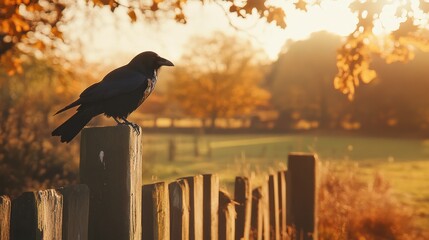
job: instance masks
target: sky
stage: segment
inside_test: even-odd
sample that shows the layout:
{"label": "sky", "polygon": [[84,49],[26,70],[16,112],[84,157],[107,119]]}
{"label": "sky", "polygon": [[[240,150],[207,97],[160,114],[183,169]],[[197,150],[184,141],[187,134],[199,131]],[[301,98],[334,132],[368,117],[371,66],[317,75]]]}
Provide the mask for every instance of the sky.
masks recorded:
{"label": "sky", "polygon": [[[188,48],[187,41],[191,36],[198,35],[208,36],[215,31],[221,31],[233,34],[237,34],[242,37],[250,39],[255,46],[264,50],[271,61],[275,60],[285,43],[290,40],[301,40],[309,37],[311,33],[318,31],[326,31],[345,36],[354,30],[357,20],[347,7],[347,1],[324,1],[322,5],[309,8],[307,13],[296,9],[291,4],[282,6],[286,11],[288,25],[285,30],[255,17],[250,17],[245,20],[232,16],[228,19],[222,6],[212,3],[203,5],[198,2],[189,2],[184,10],[188,20],[187,24],[180,24],[168,19],[162,19],[157,22],[148,22],[141,18],[135,23],[131,24],[125,9],[118,9],[114,15],[107,8],[95,11],[91,10],[85,10],[82,5],[76,7],[82,10],[73,13],[73,23],[68,25],[69,41],[73,44],[80,43],[86,56],[89,61],[102,61],[108,64],[114,64],[139,53],[148,50],[154,51],[163,56],[174,61],[180,59],[181,54]],[[231,21],[240,30],[238,31],[230,25]]]}

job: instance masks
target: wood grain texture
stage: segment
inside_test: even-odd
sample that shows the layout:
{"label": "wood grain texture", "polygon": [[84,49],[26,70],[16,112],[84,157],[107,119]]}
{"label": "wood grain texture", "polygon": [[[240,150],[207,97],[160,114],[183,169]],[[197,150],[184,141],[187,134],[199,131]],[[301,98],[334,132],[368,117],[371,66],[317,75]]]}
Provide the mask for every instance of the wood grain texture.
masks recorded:
{"label": "wood grain texture", "polygon": [[287,182],[287,189],[290,189],[290,202],[291,206],[287,208],[291,211],[291,223],[296,227],[296,239],[312,240],[317,238],[316,210],[317,208],[317,182],[316,184],[317,176],[316,177],[317,171],[318,160],[316,156],[312,154],[294,153],[290,153],[288,161],[288,171],[289,178]]}
{"label": "wood grain texture", "polygon": [[21,196],[12,201],[11,224],[11,239],[17,240],[24,239],[49,240],[54,239],[61,239],[62,235],[62,214],[63,202],[62,195],[55,190],[54,189],[40,191],[23,193]]}
{"label": "wood grain texture", "polygon": [[0,240],[9,240],[10,238],[10,223],[11,205],[11,201],[9,197],[7,196],[0,196]]}
{"label": "wood grain texture", "polygon": [[237,213],[235,239],[239,239],[248,240],[250,235],[252,202],[252,188],[250,180],[246,177],[236,177],[235,182],[234,200],[238,203],[235,207]]}
{"label": "wood grain texture", "polygon": [[130,127],[122,125],[110,127],[98,127],[86,128],[82,130],[81,145],[80,182],[87,185],[90,190],[89,215],[89,225],[88,229],[89,239],[100,239],[109,240],[126,239],[141,240],[141,194],[142,178],[141,135],[139,135]]}
{"label": "wood grain texture", "polygon": [[89,204],[89,188],[85,185],[81,184],[79,185],[70,186],[58,189],[58,190],[63,196],[63,213],[62,236],[62,240],[88,240],[88,226]]}
{"label": "wood grain texture", "polygon": [[178,180],[169,184],[170,206],[170,239],[185,240],[189,240],[189,219],[190,215],[189,196],[189,187],[186,180]]}

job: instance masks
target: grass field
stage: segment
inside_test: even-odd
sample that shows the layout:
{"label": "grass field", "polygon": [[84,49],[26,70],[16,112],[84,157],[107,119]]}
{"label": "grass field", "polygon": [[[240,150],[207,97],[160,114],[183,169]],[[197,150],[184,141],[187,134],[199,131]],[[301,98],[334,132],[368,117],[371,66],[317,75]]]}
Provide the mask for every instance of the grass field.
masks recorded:
{"label": "grass field", "polygon": [[[291,135],[208,135],[201,136],[186,135],[146,134],[143,138],[144,168],[144,182],[150,182],[164,180],[172,180],[178,177],[204,173],[218,173],[221,179],[221,187],[231,190],[235,176],[255,173],[268,172],[273,169],[286,168],[287,158],[289,152],[309,152],[318,154],[322,162],[337,165],[340,172],[347,165],[354,165],[362,178],[370,180],[377,173],[385,177],[391,185],[393,194],[406,206],[413,208],[421,224],[429,227],[429,140],[419,139],[405,139],[366,137]],[[174,162],[169,162],[169,145],[171,141],[175,142]],[[195,146],[198,146],[199,155],[195,156]]]}

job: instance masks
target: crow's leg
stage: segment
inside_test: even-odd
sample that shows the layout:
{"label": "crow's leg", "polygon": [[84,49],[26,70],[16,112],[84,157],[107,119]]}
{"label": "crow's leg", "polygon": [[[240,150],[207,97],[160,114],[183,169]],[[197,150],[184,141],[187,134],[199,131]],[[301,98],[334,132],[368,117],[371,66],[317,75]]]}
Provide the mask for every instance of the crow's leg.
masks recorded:
{"label": "crow's leg", "polygon": [[118,117],[112,117],[116,122],[119,126],[120,125],[127,124],[125,122],[121,122],[116,118]]}
{"label": "crow's leg", "polygon": [[134,131],[139,135],[140,135],[140,127],[136,124],[129,121],[124,117],[121,117],[121,118],[124,122],[124,124],[128,125],[133,127]]}

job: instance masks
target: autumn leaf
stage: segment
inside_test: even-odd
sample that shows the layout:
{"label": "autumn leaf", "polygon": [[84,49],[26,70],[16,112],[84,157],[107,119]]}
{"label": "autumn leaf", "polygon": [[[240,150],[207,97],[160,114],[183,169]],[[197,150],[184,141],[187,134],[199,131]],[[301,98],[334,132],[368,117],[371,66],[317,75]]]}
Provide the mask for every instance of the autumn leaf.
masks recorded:
{"label": "autumn leaf", "polygon": [[272,8],[274,9],[270,9],[269,13],[266,17],[268,22],[273,22],[273,20],[276,24],[278,26],[284,29],[285,27],[286,29],[285,13],[282,9],[276,8]]}
{"label": "autumn leaf", "polygon": [[129,9],[128,14],[128,15],[130,18],[131,22],[136,22],[137,18],[135,11],[133,9]]}
{"label": "autumn leaf", "polygon": [[307,10],[307,2],[304,0],[299,0],[295,3],[294,4],[296,8],[296,9],[301,10],[306,12]]}

